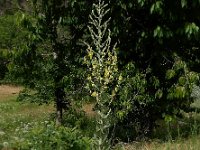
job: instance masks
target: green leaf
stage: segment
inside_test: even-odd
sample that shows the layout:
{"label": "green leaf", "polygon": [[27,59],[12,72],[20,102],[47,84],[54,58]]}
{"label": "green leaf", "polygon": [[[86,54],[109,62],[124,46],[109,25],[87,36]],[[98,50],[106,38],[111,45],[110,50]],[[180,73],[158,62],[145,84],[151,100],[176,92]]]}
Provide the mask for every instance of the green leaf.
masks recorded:
{"label": "green leaf", "polygon": [[190,83],[194,83],[198,81],[199,79],[199,75],[197,73],[193,72],[189,72],[188,75]]}
{"label": "green leaf", "polygon": [[117,112],[117,116],[119,119],[123,119],[124,115],[124,112],[120,110],[120,111]]}
{"label": "green leaf", "polygon": [[181,0],[181,4],[182,8],[186,7],[187,5],[187,0]]}
{"label": "green leaf", "polygon": [[162,1],[158,1],[152,5],[150,9],[150,12],[151,14],[155,13],[162,14],[163,10],[162,8],[163,2]]}
{"label": "green leaf", "polygon": [[139,3],[141,7],[144,6],[145,2],[145,0],[138,0],[138,4]]}
{"label": "green leaf", "polygon": [[179,98],[177,99],[185,98],[186,94],[186,90],[185,87],[181,86],[177,86],[175,89],[174,94],[174,98]]}
{"label": "green leaf", "polygon": [[181,77],[178,79],[178,83],[182,86],[186,84],[186,78],[185,77]]}
{"label": "green leaf", "polygon": [[154,31],[154,35],[152,36],[156,37],[161,38],[163,37],[163,31],[161,27],[159,26],[158,25]]}
{"label": "green leaf", "polygon": [[127,10],[126,5],[127,4],[121,4],[121,7],[125,10]]}
{"label": "green leaf", "polygon": [[191,35],[195,35],[199,33],[199,26],[198,26],[193,22],[191,23],[187,23],[185,26],[185,34],[189,37],[191,37]]}
{"label": "green leaf", "polygon": [[173,121],[173,117],[170,115],[165,115],[164,118],[165,122],[167,122],[168,123]]}
{"label": "green leaf", "polygon": [[187,69],[187,66],[185,62],[179,59],[179,60],[176,61],[173,67],[174,70],[177,71],[183,69],[184,71],[186,67]]}
{"label": "green leaf", "polygon": [[158,88],[160,84],[160,82],[158,78],[154,76],[150,78],[150,80],[156,89],[157,88]]}
{"label": "green leaf", "polygon": [[174,70],[170,69],[171,70],[167,70],[166,75],[166,79],[168,79],[168,80],[173,78],[176,74],[176,72]]}
{"label": "green leaf", "polygon": [[163,91],[160,89],[156,91],[158,92],[155,93],[155,98],[161,99],[163,95]]}
{"label": "green leaf", "polygon": [[128,4],[129,8],[132,8],[133,6],[133,4],[131,2]]}

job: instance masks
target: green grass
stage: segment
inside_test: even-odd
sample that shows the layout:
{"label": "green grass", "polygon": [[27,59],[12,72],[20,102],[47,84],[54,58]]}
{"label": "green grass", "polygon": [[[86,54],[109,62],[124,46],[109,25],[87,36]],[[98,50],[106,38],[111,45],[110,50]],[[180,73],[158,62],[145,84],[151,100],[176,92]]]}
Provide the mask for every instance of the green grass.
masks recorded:
{"label": "green grass", "polygon": [[54,109],[52,105],[42,105],[40,106],[36,104],[30,103],[24,103],[18,102],[16,101],[17,95],[11,95],[1,98],[1,94],[0,96],[0,145],[3,145],[3,143],[8,143],[16,136],[17,132],[18,129],[25,125],[38,121],[48,120],[49,114],[53,112],[54,110],[52,109]]}

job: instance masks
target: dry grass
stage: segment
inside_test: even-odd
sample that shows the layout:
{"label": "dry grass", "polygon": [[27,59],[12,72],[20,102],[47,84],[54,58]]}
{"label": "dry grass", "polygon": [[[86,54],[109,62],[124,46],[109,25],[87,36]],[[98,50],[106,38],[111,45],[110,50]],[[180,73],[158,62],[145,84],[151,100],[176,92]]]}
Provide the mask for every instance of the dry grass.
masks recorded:
{"label": "dry grass", "polygon": [[171,142],[158,142],[154,141],[148,142],[136,142],[125,144],[123,145],[123,149],[126,150],[200,150],[200,136],[192,136],[186,139],[183,139]]}
{"label": "dry grass", "polygon": [[0,101],[4,101],[8,99],[10,97],[18,95],[18,94],[22,89],[22,87],[13,86],[9,85],[0,85]]}
{"label": "dry grass", "polygon": [[[23,88],[21,87],[9,85],[0,85],[0,101],[2,104],[15,105],[12,107],[16,107],[16,110],[13,115],[23,114],[23,115],[35,117],[41,116],[41,114],[48,114],[54,112],[54,108],[53,105],[40,105],[40,106],[36,104],[26,103],[19,103],[15,102],[16,97]],[[14,112],[10,112],[11,114]],[[9,113],[8,111],[7,113]]]}

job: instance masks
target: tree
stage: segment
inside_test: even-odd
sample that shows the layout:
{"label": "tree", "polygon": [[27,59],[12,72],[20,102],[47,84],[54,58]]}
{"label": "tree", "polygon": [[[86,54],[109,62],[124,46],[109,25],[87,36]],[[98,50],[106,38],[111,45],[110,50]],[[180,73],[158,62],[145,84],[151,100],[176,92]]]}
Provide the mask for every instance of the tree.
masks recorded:
{"label": "tree", "polygon": [[0,79],[3,79],[8,71],[7,65],[9,62],[9,56],[12,51],[17,48],[25,41],[25,37],[27,36],[27,31],[17,25],[16,21],[18,16],[18,12],[16,11],[17,12],[13,12],[13,14],[6,14],[6,13],[1,16],[0,17],[0,33],[1,31],[0,38],[0,58],[1,56],[0,63],[0,68],[1,72]]}
{"label": "tree", "polygon": [[[56,121],[58,125],[62,123],[62,117],[63,109],[68,107],[70,104],[69,100],[70,90],[66,94],[66,89],[71,89],[76,90],[81,87],[82,81],[75,72],[80,72],[82,73],[81,69],[77,70],[80,61],[81,49],[79,49],[78,41],[82,36],[84,32],[79,25],[82,20],[81,19],[77,20],[74,16],[73,8],[74,6],[73,2],[68,3],[67,1],[63,0],[40,0],[36,1],[32,1],[32,7],[33,13],[27,13],[23,14],[21,20],[21,24],[27,28],[29,32],[28,40],[18,49],[13,53],[13,59],[11,64],[10,62],[10,72],[16,77],[20,78],[26,86],[31,88],[36,91],[35,97],[35,101],[38,101],[40,103],[49,103],[53,98],[56,105]],[[22,96],[26,95],[25,92]]]}

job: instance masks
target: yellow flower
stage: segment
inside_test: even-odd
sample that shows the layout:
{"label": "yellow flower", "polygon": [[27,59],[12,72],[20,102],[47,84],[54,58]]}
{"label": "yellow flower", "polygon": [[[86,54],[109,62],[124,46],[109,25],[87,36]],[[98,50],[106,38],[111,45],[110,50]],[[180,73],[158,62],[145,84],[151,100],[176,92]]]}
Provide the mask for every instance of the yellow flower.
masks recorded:
{"label": "yellow flower", "polygon": [[96,69],[97,65],[93,64],[92,67],[93,65],[93,69]]}
{"label": "yellow flower", "polygon": [[109,77],[109,72],[107,68],[105,68],[104,76],[107,77]]}
{"label": "yellow flower", "polygon": [[89,51],[91,52],[88,52],[88,55],[90,59],[91,61],[93,56],[93,51]]}
{"label": "yellow flower", "polygon": [[115,90],[112,90],[112,96],[113,98],[116,94]]}
{"label": "yellow flower", "polygon": [[119,77],[119,81],[122,81],[123,78],[121,74]]}
{"label": "yellow flower", "polygon": [[94,92],[90,95],[93,97],[97,97],[97,92]]}
{"label": "yellow flower", "polygon": [[118,87],[115,87],[114,91],[115,90],[116,93],[118,91]]}
{"label": "yellow flower", "polygon": [[91,76],[88,76],[87,80],[91,81]]}

